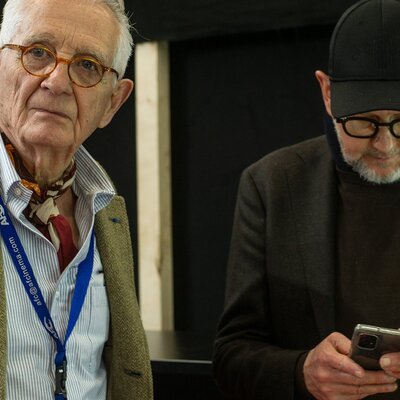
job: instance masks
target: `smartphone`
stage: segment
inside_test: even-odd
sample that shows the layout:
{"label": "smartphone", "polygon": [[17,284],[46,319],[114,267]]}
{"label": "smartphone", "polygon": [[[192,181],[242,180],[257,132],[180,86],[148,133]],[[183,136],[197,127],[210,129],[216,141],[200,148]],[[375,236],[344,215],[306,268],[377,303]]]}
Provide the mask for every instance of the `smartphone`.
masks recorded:
{"label": "smartphone", "polygon": [[353,360],[364,368],[370,370],[380,370],[379,359],[383,354],[400,351],[400,330],[375,326],[362,324],[358,324],[354,329],[351,346],[350,356]]}

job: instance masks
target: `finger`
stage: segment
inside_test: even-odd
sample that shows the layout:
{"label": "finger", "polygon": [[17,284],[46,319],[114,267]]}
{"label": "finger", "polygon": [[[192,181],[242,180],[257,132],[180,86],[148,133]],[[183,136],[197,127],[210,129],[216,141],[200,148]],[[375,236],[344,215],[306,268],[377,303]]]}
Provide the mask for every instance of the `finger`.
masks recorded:
{"label": "finger", "polygon": [[358,383],[363,385],[374,384],[394,383],[398,380],[396,378],[388,374],[385,371],[382,370],[378,371],[366,371],[364,377],[360,378]]}
{"label": "finger", "polygon": [[397,383],[389,383],[391,384],[365,385],[352,385],[334,384],[329,386],[329,390],[327,389],[324,391],[339,395],[339,398],[354,399],[358,399],[366,397],[374,394],[383,393],[389,393],[393,392],[397,390]]}
{"label": "finger", "polygon": [[352,360],[348,355],[349,351],[350,353],[351,341],[347,337],[337,332],[335,332],[328,336],[327,340],[332,346],[336,352],[330,355],[329,360],[330,367],[340,371],[344,372],[353,376],[359,378],[363,377],[365,373],[364,369]]}
{"label": "finger", "polygon": [[337,332],[336,332],[332,334],[328,337],[335,349],[340,353],[346,355],[348,355],[350,351],[351,345],[351,341],[345,336]]}
{"label": "finger", "polygon": [[395,352],[397,353],[389,353],[382,356],[380,360],[380,364],[382,368],[386,371],[399,373],[400,371],[400,352]]}
{"label": "finger", "polygon": [[352,385],[356,386],[361,385],[373,385],[388,384],[395,383],[397,378],[389,375],[383,371],[365,371],[363,378],[356,377],[345,372],[338,371],[332,374],[330,378],[330,382],[339,382],[346,385]]}
{"label": "finger", "polygon": [[356,385],[354,386],[363,385],[361,386],[368,385],[381,385],[394,383],[397,381],[396,377],[392,376],[388,374],[384,371],[365,371],[363,378],[358,378],[347,374],[343,374],[339,379],[341,379],[340,382],[350,385]]}
{"label": "finger", "polygon": [[346,355],[341,354],[337,353],[331,357],[331,368],[335,370],[349,375],[354,378],[363,378],[365,375],[365,370],[355,362]]}
{"label": "finger", "polygon": [[397,390],[397,383],[386,383],[388,384],[366,385],[350,385],[344,389],[343,394],[355,396],[364,397],[374,394],[383,393],[388,393],[393,392]]}

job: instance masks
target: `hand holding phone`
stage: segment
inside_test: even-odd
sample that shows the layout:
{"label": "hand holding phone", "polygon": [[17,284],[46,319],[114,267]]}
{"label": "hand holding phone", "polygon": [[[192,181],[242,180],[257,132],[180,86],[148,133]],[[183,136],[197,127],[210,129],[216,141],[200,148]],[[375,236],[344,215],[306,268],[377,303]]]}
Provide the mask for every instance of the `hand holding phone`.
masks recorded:
{"label": "hand holding phone", "polygon": [[395,352],[400,352],[400,330],[362,324],[358,324],[354,329],[351,346],[350,357],[356,362],[364,368],[370,370],[377,370],[381,369],[379,362],[379,360],[383,354]]}

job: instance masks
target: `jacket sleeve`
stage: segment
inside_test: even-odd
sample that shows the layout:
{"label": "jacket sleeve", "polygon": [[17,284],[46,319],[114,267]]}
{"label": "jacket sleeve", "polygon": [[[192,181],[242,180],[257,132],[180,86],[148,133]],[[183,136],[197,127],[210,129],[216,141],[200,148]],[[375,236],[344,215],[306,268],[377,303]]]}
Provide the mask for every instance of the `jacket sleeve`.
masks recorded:
{"label": "jacket sleeve", "polygon": [[271,319],[271,305],[269,301],[269,282],[266,249],[267,231],[266,198],[260,192],[249,169],[243,173],[240,182],[235,214],[228,266],[225,308],[219,324],[214,349],[213,371],[215,379],[221,391],[231,399],[258,399],[277,399],[282,400],[295,398],[296,362],[304,350],[293,350],[276,345],[274,338],[278,335]]}

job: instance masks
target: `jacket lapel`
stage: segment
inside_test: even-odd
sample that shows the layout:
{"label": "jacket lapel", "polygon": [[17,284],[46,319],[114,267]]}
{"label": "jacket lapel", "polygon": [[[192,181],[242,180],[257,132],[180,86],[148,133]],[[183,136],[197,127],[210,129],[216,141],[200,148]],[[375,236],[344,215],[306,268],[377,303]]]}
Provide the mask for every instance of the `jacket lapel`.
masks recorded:
{"label": "jacket lapel", "polygon": [[333,332],[335,327],[334,289],[335,283],[335,258],[336,232],[335,215],[337,199],[334,165],[328,152],[326,156],[320,158],[318,165],[314,162],[308,162],[307,157],[300,154],[301,159],[306,165],[306,173],[299,173],[300,168],[290,168],[287,173],[293,203],[295,223],[298,236],[298,241],[311,301],[317,325],[321,339]]}
{"label": "jacket lapel", "polygon": [[111,331],[108,346],[110,350],[107,360],[109,377],[108,398],[117,399],[152,399],[152,380],[149,354],[145,335],[142,324],[135,290],[132,252],[128,220],[126,213],[124,200],[116,195],[110,204],[96,214],[95,231],[98,248],[104,269],[104,273],[111,316]]}

